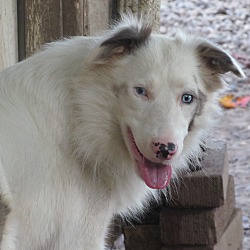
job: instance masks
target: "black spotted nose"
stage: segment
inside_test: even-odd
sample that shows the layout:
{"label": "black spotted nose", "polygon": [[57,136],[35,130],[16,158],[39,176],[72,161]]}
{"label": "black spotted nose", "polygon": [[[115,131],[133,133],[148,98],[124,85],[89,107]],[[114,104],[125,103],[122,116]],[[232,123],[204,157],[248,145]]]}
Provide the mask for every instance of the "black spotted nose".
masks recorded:
{"label": "black spotted nose", "polygon": [[153,142],[153,150],[155,154],[156,158],[165,160],[169,160],[174,156],[177,151],[178,148],[176,144],[172,142],[165,143],[159,142]]}

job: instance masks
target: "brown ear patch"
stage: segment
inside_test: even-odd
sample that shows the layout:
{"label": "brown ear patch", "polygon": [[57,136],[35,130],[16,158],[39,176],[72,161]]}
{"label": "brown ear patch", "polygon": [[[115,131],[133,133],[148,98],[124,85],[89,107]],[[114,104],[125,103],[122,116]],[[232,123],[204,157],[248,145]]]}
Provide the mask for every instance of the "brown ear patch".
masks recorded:
{"label": "brown ear patch", "polygon": [[223,74],[230,71],[239,77],[244,77],[244,74],[235,60],[228,54],[226,52],[215,45],[211,44],[208,42],[204,42],[197,46],[197,48],[198,54],[201,59],[204,66],[216,74]]}
{"label": "brown ear patch", "polygon": [[129,27],[125,27],[121,28],[116,32],[109,38],[101,43],[101,48],[104,48],[103,49],[98,59],[105,60],[107,60],[115,56],[121,55],[128,54],[132,53],[134,50],[144,45],[147,41],[152,31],[152,27],[149,25],[145,23],[138,23],[139,24],[135,24]]}

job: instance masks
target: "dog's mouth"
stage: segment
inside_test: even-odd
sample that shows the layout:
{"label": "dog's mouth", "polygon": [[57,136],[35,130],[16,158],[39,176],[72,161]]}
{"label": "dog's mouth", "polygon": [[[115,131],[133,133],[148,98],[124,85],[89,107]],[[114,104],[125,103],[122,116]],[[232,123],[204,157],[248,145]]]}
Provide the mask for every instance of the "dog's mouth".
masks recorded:
{"label": "dog's mouth", "polygon": [[141,177],[143,179],[147,186],[153,189],[162,189],[166,187],[169,183],[171,178],[172,172],[172,168],[171,164],[167,165],[161,163],[155,162],[149,160],[141,153],[136,144],[135,141],[133,134],[130,128],[128,128],[127,131],[129,141],[130,145],[130,148],[136,163]]}

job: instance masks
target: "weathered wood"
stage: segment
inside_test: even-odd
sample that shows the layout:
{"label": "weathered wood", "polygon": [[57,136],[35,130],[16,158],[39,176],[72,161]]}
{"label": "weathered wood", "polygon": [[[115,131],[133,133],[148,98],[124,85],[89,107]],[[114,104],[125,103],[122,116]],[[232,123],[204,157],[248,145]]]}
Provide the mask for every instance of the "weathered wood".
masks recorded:
{"label": "weathered wood", "polygon": [[[233,213],[235,205],[234,178],[230,175],[227,191],[227,200],[225,204],[219,208],[209,209],[194,209],[160,208],[155,210],[148,214],[141,224],[138,223],[134,226],[124,226],[123,229],[125,237],[126,246],[130,249],[148,249],[144,246],[151,246],[151,249],[157,249],[162,244],[174,249],[179,249],[180,245],[185,245],[191,247],[195,244],[197,248],[203,245],[215,247],[214,245],[219,242],[224,232]],[[154,234],[154,230],[161,235],[161,237]],[[151,237],[148,235],[154,235]]]}
{"label": "weathered wood", "polygon": [[79,35],[97,35],[104,31],[108,29],[109,25],[110,17],[110,0],[97,0],[93,1],[89,0],[63,0],[62,3],[62,14],[63,32],[63,36],[65,37]]}
{"label": "weathered wood", "polygon": [[142,225],[140,226],[134,227],[132,226],[124,228],[125,243],[126,249],[127,250],[160,250],[161,246],[160,229],[159,225]]}
{"label": "weathered wood", "polygon": [[17,44],[17,18],[16,14],[17,4],[15,0],[1,0],[0,3],[0,69],[2,69],[13,64],[17,62],[18,57]]}
{"label": "weathered wood", "polygon": [[32,0],[22,0],[17,4],[20,4],[18,16],[22,25],[18,27],[24,29],[19,31],[19,35],[23,36],[23,49],[20,45],[20,47],[23,51],[19,54],[24,57],[29,56],[36,51],[45,43],[53,41],[62,38],[61,6],[60,1],[56,0],[46,0],[42,1]]}
{"label": "weathered wood", "polygon": [[185,175],[182,179],[179,185],[170,188],[171,194],[169,202],[171,207],[183,207],[187,208],[198,207],[204,207],[209,208],[218,207],[224,204],[226,199],[229,171],[228,157],[227,153],[226,144],[219,141],[215,144],[219,147],[208,151],[204,161],[202,163],[202,170]]}
{"label": "weathered wood", "polygon": [[174,247],[175,246],[162,247],[161,250],[240,250],[242,249],[241,245],[243,238],[242,217],[242,213],[240,209],[235,209],[226,229],[218,243],[214,245],[200,246],[183,246],[179,245]]}
{"label": "weathered wood", "polygon": [[153,23],[153,29],[155,32],[159,32],[160,24],[160,0],[113,0],[112,2],[113,6],[115,6],[117,14],[115,15],[113,11],[113,16],[115,16],[120,17],[118,16],[124,13],[133,13],[135,16],[140,17],[145,17]]}
{"label": "weathered wood", "polygon": [[63,32],[63,36],[66,37],[74,36],[79,35],[83,35],[83,31],[84,29],[83,25],[84,21],[84,8],[83,4],[84,0],[63,0],[62,3],[62,16]]}
{"label": "weathered wood", "polygon": [[99,34],[103,31],[107,30],[109,26],[110,11],[110,0],[98,0],[94,1],[88,0],[66,0],[62,1],[54,0],[46,0],[42,1],[34,0],[18,0],[18,11],[19,49],[20,47],[19,58],[21,60],[29,56],[41,48],[43,44],[66,37],[81,35],[95,35]]}
{"label": "weathered wood", "polygon": [[230,219],[233,212],[235,206],[235,202],[234,181],[232,176],[230,176],[227,191],[227,199],[225,204],[217,208],[211,209],[187,209],[167,208],[162,210],[160,214],[160,222],[162,243],[165,245],[209,245],[217,243],[220,239]]}
{"label": "weathered wood", "polygon": [[240,250],[241,248],[241,243],[243,239],[243,235],[242,218],[242,211],[239,209],[235,209],[233,214],[225,231],[219,242],[219,243],[214,246],[213,250]]}
{"label": "weathered wood", "polygon": [[26,40],[25,36],[26,32],[25,25],[25,1],[27,0],[18,0],[17,10],[18,22],[18,59],[20,61],[26,58]]}
{"label": "weathered wood", "polygon": [[102,32],[108,29],[110,20],[110,12],[109,14],[110,6],[110,0],[97,0],[93,1],[89,0],[83,0],[84,2],[84,29],[83,34],[88,36],[89,35],[98,35]]}

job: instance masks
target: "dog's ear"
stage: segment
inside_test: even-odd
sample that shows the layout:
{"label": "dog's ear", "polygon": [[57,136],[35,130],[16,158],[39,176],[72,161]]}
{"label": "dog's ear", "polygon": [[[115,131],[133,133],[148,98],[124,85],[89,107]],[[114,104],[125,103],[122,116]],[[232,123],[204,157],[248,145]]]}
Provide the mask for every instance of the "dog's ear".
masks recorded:
{"label": "dog's ear", "polygon": [[198,55],[201,60],[202,66],[206,66],[204,67],[212,72],[212,73],[217,74],[223,74],[227,72],[231,72],[237,76],[242,78],[246,76],[245,75],[236,61],[233,57],[232,57],[225,51],[218,46],[211,43],[207,41],[203,41],[205,42],[200,43],[197,48]]}
{"label": "dog's ear", "polygon": [[133,51],[142,46],[147,42],[152,31],[152,26],[146,23],[135,21],[128,24],[124,23],[118,26],[111,35],[111,36],[102,42],[100,46],[100,52],[97,58],[96,62],[106,62],[110,60],[127,54],[131,54]]}

